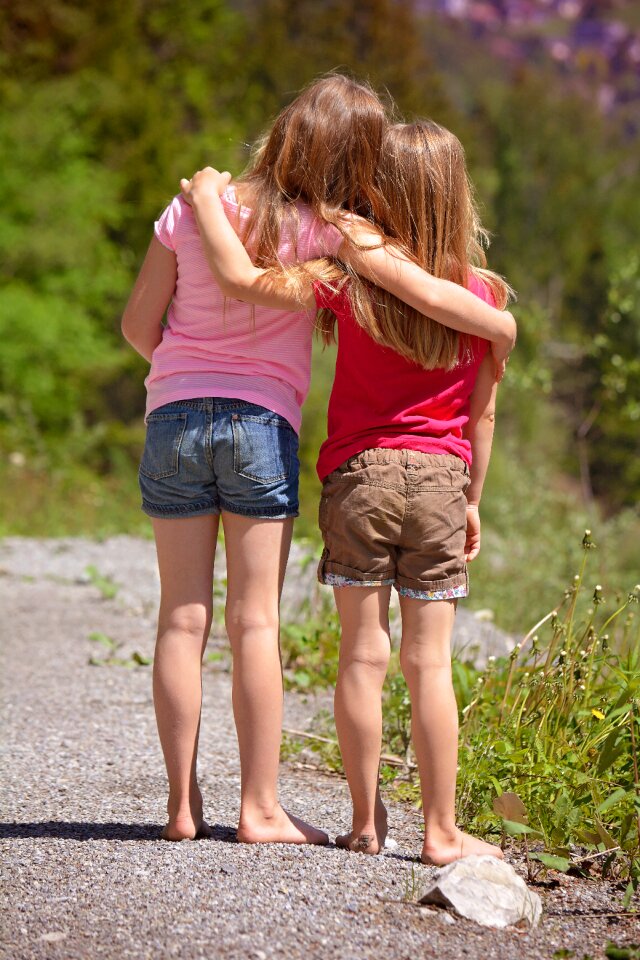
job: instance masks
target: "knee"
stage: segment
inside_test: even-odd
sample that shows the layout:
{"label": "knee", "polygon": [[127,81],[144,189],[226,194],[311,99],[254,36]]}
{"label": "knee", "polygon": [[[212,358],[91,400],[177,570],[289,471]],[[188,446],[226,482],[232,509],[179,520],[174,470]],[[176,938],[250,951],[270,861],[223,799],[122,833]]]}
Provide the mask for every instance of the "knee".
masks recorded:
{"label": "knee", "polygon": [[204,606],[190,605],[188,606],[175,608],[169,611],[161,611],[159,621],[159,638],[169,635],[179,636],[186,641],[192,640],[201,643],[207,638],[211,623],[211,613]]}
{"label": "knee", "polygon": [[226,609],[225,616],[225,624],[230,641],[233,645],[256,635],[263,637],[267,635],[278,637],[279,633],[279,619],[278,610],[265,608],[259,609],[235,609]]}
{"label": "knee", "polygon": [[390,658],[390,652],[388,640],[383,643],[363,645],[359,647],[348,648],[342,647],[340,654],[340,665],[343,670],[350,667],[354,667],[384,676],[388,669]]}
{"label": "knee", "polygon": [[436,674],[444,672],[450,674],[451,670],[451,660],[449,651],[431,649],[428,645],[409,642],[403,642],[400,651],[400,664],[405,679],[420,674]]}

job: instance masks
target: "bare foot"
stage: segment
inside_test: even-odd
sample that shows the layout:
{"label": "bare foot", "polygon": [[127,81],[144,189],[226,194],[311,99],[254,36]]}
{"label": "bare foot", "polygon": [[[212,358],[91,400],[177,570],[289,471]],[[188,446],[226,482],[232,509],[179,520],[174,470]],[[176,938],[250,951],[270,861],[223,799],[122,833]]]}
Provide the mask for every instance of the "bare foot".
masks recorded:
{"label": "bare foot", "polygon": [[282,843],[323,845],[328,843],[329,839],[327,834],[286,811],[278,804],[272,816],[267,816],[262,813],[256,813],[252,815],[242,814],[237,832],[238,841],[244,843]]}
{"label": "bare foot", "polygon": [[384,846],[388,830],[386,808],[381,803],[376,806],[375,819],[373,827],[369,824],[358,825],[354,822],[353,830],[348,834],[341,835],[336,838],[336,846],[343,849],[347,849],[353,852],[370,854],[374,855],[380,853]]}
{"label": "bare foot", "polygon": [[423,863],[436,866],[442,866],[472,855],[486,855],[495,857],[499,859],[504,859],[502,850],[497,846],[485,842],[457,829],[453,835],[444,835],[437,839],[425,839],[421,859]]}
{"label": "bare foot", "polygon": [[194,840],[212,837],[212,831],[210,827],[202,817],[195,819],[192,815],[188,814],[187,815],[170,819],[168,824],[163,828],[161,835],[162,839],[175,842],[185,840]]}
{"label": "bare foot", "polygon": [[185,840],[192,840],[212,837],[212,830],[203,817],[203,807],[202,796],[198,789],[193,794],[189,806],[176,809],[176,802],[170,797],[167,809],[169,820],[161,834],[162,839],[175,842]]}

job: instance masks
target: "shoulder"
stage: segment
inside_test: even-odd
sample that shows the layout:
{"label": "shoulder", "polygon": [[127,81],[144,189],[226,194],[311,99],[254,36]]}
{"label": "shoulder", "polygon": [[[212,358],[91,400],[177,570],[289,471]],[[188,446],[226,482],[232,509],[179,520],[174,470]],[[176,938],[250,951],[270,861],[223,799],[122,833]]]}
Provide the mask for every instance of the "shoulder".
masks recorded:
{"label": "shoulder", "polygon": [[157,238],[162,244],[175,252],[176,246],[181,232],[186,224],[191,228],[195,223],[195,218],[189,205],[182,196],[178,194],[165,208],[154,224],[154,231]]}
{"label": "shoulder", "polygon": [[488,283],[470,267],[466,286],[468,290],[492,306],[496,305],[495,297]]}
{"label": "shoulder", "polygon": [[301,202],[296,202],[294,206],[297,223],[297,242],[301,255],[300,259],[311,259],[337,256],[343,238],[341,233],[336,226],[318,216],[310,206]]}

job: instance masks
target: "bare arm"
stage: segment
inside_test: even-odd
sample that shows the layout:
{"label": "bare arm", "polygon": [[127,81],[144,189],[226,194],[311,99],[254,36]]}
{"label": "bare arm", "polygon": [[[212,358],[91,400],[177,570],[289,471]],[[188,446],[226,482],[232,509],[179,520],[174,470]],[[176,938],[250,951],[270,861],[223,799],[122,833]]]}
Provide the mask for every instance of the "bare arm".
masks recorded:
{"label": "bare arm", "polygon": [[[492,351],[501,375],[504,371],[504,363],[515,342],[516,326],[511,313],[498,310],[458,284],[431,276],[388,244],[382,247],[378,235],[360,221],[353,220],[350,232],[361,249],[344,239],[339,252],[340,257],[357,272],[389,291],[421,313],[462,332],[479,336],[492,341]],[[227,220],[219,196],[228,182],[230,176],[208,168],[196,173],[191,181],[181,180],[181,188],[184,196],[193,208],[210,268],[225,295],[269,307],[294,310],[314,307],[314,296],[311,282],[302,285],[254,266]]]}
{"label": "bare arm", "polygon": [[150,362],[154,349],[161,343],[163,333],[162,320],[167,307],[174,293],[177,279],[177,264],[175,254],[162,245],[154,235],[151,242],[122,317],[121,326],[123,335],[139,354]]}
{"label": "bare arm", "polygon": [[498,364],[501,377],[504,372],[504,364],[516,341],[516,324],[511,312],[498,310],[459,284],[434,277],[407,259],[396,249],[389,245],[381,246],[379,236],[354,222],[352,236],[359,246],[343,241],[339,253],[340,258],[358,273],[385,289],[421,313],[444,325],[464,333],[481,337],[491,342],[494,360]]}
{"label": "bare arm", "polygon": [[470,418],[464,430],[464,437],[470,441],[472,449],[473,459],[471,471],[471,482],[467,490],[467,528],[466,557],[468,563],[477,556],[480,550],[480,523],[479,506],[483,487],[490,459],[494,432],[497,386],[494,376],[494,363],[489,353],[481,363],[471,401]]}
{"label": "bare arm", "polygon": [[254,265],[226,215],[219,196],[228,183],[231,175],[207,168],[195,174],[191,181],[181,180],[182,194],[192,207],[198,226],[206,258],[212,274],[225,295],[270,308],[289,310],[311,309],[315,307],[315,298],[311,281],[307,283],[294,282],[283,274],[265,270]]}

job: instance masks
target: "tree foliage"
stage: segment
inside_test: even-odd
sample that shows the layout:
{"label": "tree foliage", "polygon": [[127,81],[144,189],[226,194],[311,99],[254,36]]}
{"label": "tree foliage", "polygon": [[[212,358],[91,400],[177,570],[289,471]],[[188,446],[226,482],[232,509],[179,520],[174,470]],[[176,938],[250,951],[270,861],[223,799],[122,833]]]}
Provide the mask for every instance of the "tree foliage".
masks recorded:
{"label": "tree foliage", "polygon": [[[640,194],[632,187],[640,161],[629,133],[631,106],[607,116],[568,86],[543,57],[515,64],[497,59],[462,25],[420,16],[411,0],[368,0],[364,3],[304,0],[196,0],[183,6],[163,0],[50,0],[24,0],[1,11],[0,240],[0,332],[4,343],[0,364],[0,479],[6,476],[6,456],[17,452],[44,478],[53,463],[72,462],[113,477],[133,471],[141,433],[144,366],[119,340],[119,316],[158,212],[176,191],[179,177],[209,162],[239,172],[246,162],[248,145],[296,90],[321,72],[337,68],[365,77],[395,100],[402,116],[432,115],[458,133],[467,147],[470,169],[494,240],[488,259],[519,290],[521,334],[503,399],[498,444],[546,460],[581,483],[584,495],[603,499],[610,511],[635,503],[640,495],[638,456],[640,317],[637,242]],[[315,451],[322,434],[332,364],[324,359],[308,408],[303,444],[306,488],[311,489]]]}

